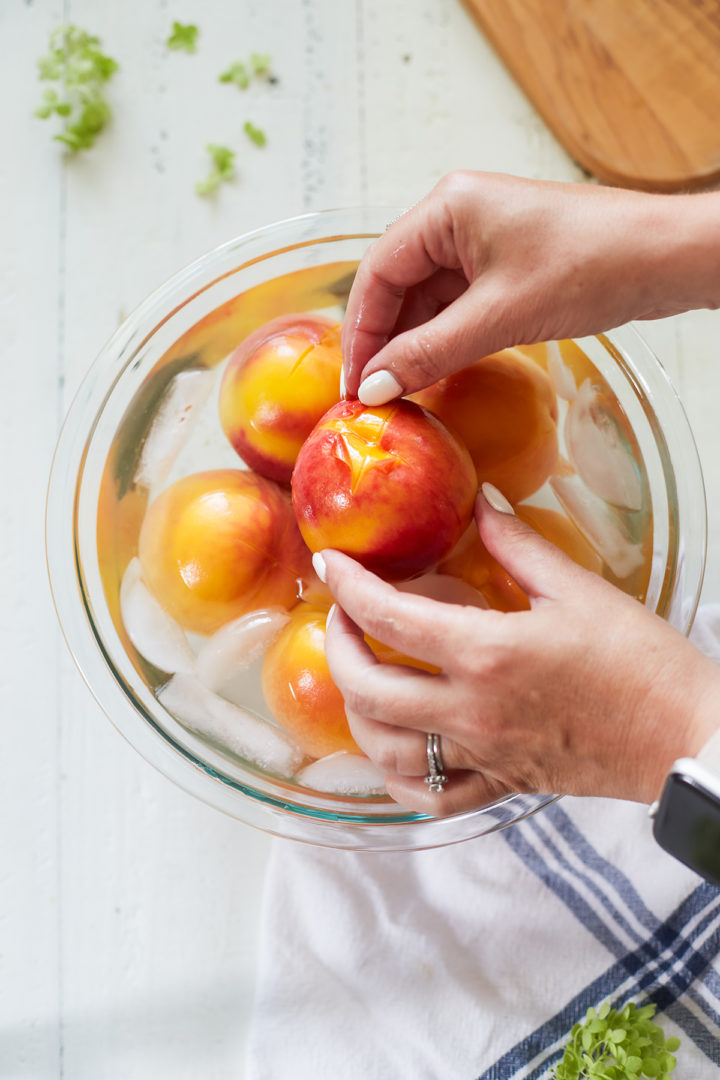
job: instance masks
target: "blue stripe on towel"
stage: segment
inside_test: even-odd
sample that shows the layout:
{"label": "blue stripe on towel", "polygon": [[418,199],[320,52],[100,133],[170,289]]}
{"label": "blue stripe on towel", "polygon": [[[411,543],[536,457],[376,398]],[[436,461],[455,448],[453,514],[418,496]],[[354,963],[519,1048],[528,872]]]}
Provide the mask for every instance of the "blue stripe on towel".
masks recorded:
{"label": "blue stripe on towel", "polygon": [[[609,999],[616,1006],[633,997],[656,1003],[715,1064],[720,1060],[720,1042],[698,1013],[702,1013],[713,1026],[720,1026],[720,975],[710,966],[720,951],[720,892],[704,882],[691,892],[664,921],[652,913],[629,879],[596,851],[559,805],[548,809],[541,822],[532,818],[502,834],[519,859],[553,892],[617,960],[604,972],[591,982],[550,1019],[514,1046],[477,1080],[511,1080],[522,1075],[523,1080],[540,1080],[560,1054],[558,1044],[576,1021],[581,1020],[588,1007]],[[600,903],[600,912],[591,906],[576,887],[580,882]],[[571,850],[578,865],[572,863],[552,835],[553,829]],[[648,932],[644,938],[621,910],[622,904]],[[617,931],[636,943],[635,948],[627,949]],[[688,921],[693,920],[692,941],[685,935]],[[701,976],[703,991],[696,989]],[[705,935],[702,945],[694,944]],[[696,1009],[687,1007],[691,1000]]]}

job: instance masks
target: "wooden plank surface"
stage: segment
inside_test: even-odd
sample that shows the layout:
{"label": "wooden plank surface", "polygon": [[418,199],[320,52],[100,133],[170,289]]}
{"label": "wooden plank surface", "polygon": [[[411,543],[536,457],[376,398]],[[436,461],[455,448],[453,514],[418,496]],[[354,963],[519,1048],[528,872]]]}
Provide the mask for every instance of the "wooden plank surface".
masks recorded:
{"label": "wooden plank surface", "polygon": [[720,136],[716,119],[720,105],[720,3],[716,0],[680,3],[675,0],[503,0],[464,0],[505,64],[569,153],[580,165],[608,184],[667,191],[713,185],[720,176]]}
{"label": "wooden plank surface", "polygon": [[[0,1075],[5,1080],[224,1080],[241,1078],[254,981],[257,926],[269,839],[193,800],[155,772],[119,737],[86,689],[61,640],[46,584],[42,540],[45,484],[60,419],[97,351],[125,315],[154,287],[193,258],[241,231],[308,209],[362,203],[410,205],[452,167],[484,168],[566,180],[580,175],[456,0],[249,0],[245,3],[131,0],[120,6],[83,0],[10,0],[0,6],[0,32],[8,59],[0,68],[5,139],[0,168],[3,243],[0,249],[0,325],[5,383],[0,403],[4,498],[0,504],[0,721],[5,738],[0,764]],[[65,163],[45,124],[31,117],[40,92],[33,69],[51,28],[65,19],[95,30],[123,67],[109,91],[116,111],[113,124],[87,156]],[[711,504],[711,566],[707,595],[720,600],[720,433],[715,417],[720,375],[717,359],[718,316],[704,313],[655,324],[648,333],[678,384],[699,438]],[[242,148],[238,180],[209,202],[195,196],[192,185],[205,169],[204,143],[236,140],[246,117],[266,127],[267,149]],[[280,82],[244,95],[215,83],[219,70],[252,49],[271,52]],[[198,54],[168,54],[162,46],[173,19],[201,22]]]}

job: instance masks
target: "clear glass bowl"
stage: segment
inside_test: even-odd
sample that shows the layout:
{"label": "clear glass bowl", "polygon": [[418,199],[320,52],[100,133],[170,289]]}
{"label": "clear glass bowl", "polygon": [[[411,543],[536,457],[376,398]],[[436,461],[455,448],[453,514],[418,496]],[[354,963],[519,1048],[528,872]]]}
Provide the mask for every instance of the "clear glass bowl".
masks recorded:
{"label": "clear glass bowl", "polygon": [[[342,311],[357,263],[370,242],[398,215],[395,209],[353,209],[312,214],[281,222],[235,239],[196,261],[151,295],[111,338],[90,370],[71,407],[56,450],[49,486],[46,531],[49,574],[59,619],[73,657],[98,702],[120,732],[150,762],[181,787],[228,814],[274,834],[324,846],[361,850],[409,850],[439,846],[492,832],[524,818],[552,802],[555,795],[513,795],[485,809],[436,820],[407,811],[385,798],[323,795],[274,778],[229,757],[184,728],[159,703],[143,667],[118,626],[118,602],[99,558],[98,521],[104,521],[103,499],[114,499],[112,512],[124,506],[111,541],[132,554],[143,506],[134,506],[133,469],[161,390],[175,373],[189,367],[219,365],[252,328],[287,310]],[[620,404],[645,473],[651,513],[651,562],[644,602],[684,633],[689,631],[698,601],[704,568],[706,533],[705,498],[699,461],[685,414],[660,364],[632,326],[579,343]]]}

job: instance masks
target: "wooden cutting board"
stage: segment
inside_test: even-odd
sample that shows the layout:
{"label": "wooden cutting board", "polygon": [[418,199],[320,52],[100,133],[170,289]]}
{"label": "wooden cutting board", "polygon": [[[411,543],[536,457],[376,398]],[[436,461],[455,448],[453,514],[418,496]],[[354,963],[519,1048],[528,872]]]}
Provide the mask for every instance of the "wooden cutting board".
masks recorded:
{"label": "wooden cutting board", "polygon": [[498,54],[570,155],[584,168],[606,183],[650,190],[669,191],[710,186],[720,180],[720,0],[463,0]]}

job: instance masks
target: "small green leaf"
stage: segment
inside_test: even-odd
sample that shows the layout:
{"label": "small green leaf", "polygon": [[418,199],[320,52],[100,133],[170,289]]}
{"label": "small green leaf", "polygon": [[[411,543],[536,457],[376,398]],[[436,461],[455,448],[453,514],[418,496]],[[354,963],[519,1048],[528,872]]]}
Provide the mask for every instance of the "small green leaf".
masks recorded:
{"label": "small green leaf", "polygon": [[198,26],[193,24],[183,24],[174,20],[171,33],[166,41],[166,48],[173,50],[183,50],[189,53],[196,52],[197,41],[199,30]]}
{"label": "small green leaf", "polygon": [[270,54],[264,54],[253,52],[250,56],[250,65],[254,76],[262,78],[267,77],[270,73],[271,58]]}
{"label": "small green leaf", "polygon": [[223,83],[232,83],[242,90],[248,89],[250,82],[250,78],[245,64],[241,61],[234,61],[225,71],[220,74],[219,81]]}
{"label": "small green leaf", "polygon": [[235,176],[234,164],[235,152],[227,147],[217,144],[208,144],[206,149],[211,158],[212,168],[206,179],[196,183],[195,189],[198,194],[204,196],[210,195],[216,192],[222,182],[230,180]]}
{"label": "small green leaf", "polygon": [[254,144],[259,147],[264,147],[267,142],[267,138],[265,132],[248,120],[243,126],[243,130]]}

